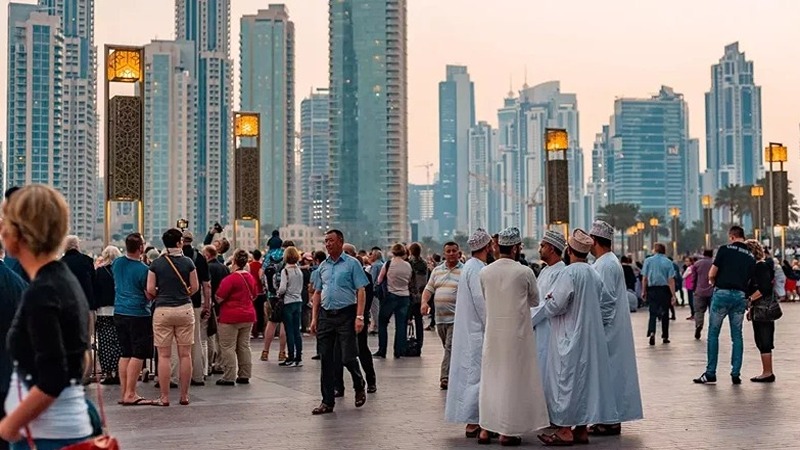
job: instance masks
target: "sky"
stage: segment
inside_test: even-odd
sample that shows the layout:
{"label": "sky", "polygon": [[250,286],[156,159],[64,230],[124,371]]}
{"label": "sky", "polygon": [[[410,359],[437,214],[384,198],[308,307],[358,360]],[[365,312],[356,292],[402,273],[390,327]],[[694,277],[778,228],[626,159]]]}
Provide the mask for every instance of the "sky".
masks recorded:
{"label": "sky", "polygon": [[[788,145],[790,178],[800,176],[800,59],[796,50],[800,37],[800,0],[674,0],[669,2],[634,0],[495,0],[408,0],[408,72],[409,182],[426,183],[426,163],[434,164],[431,175],[438,169],[438,83],[444,79],[446,64],[466,65],[475,84],[476,119],[497,125],[497,111],[511,86],[517,92],[525,81],[532,86],[545,81],[560,80],[562,92],[577,93],[580,113],[580,141],[584,151],[586,177],[591,173],[590,156],[595,134],[608,122],[616,97],[646,98],[657,93],[661,85],[668,85],[684,95],[689,107],[691,136],[701,140],[701,168],[705,166],[704,94],[710,87],[710,66],[720,59],[725,45],[739,40],[741,50],[755,63],[755,82],[762,87],[762,117],[764,145],[773,140]],[[142,45],[153,39],[174,38],[174,2],[170,0],[95,0],[95,41],[100,53],[106,43]],[[296,29],[296,103],[314,88],[328,86],[327,0],[285,0]],[[231,55],[234,60],[234,81],[238,84],[239,17],[267,7],[269,1],[231,0]],[[7,61],[7,33],[0,33],[0,140],[5,141],[5,109]],[[7,24],[7,7],[2,8],[0,20]],[[102,108],[102,91],[97,100]],[[234,99],[238,106],[238,87]]]}

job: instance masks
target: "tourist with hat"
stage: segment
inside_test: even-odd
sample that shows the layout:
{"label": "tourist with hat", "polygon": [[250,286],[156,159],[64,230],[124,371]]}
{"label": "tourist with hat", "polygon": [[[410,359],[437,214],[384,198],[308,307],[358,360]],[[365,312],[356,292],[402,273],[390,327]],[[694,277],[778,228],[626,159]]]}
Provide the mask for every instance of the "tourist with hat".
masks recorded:
{"label": "tourist with hat", "polygon": [[593,224],[590,234],[594,241],[591,252],[596,259],[593,266],[603,281],[604,288],[600,303],[611,369],[611,376],[613,384],[613,395],[616,399],[618,419],[614,424],[597,424],[589,428],[590,434],[603,436],[618,435],[621,431],[621,422],[643,419],[641,396],[639,385],[636,357],[627,291],[623,269],[620,261],[612,251],[614,228],[605,221],[597,220]]}
{"label": "tourist with hat", "polygon": [[485,303],[480,282],[479,273],[486,265],[487,258],[492,249],[492,238],[485,230],[480,228],[467,240],[472,257],[464,264],[458,284],[455,319],[452,343],[452,357],[448,378],[451,389],[448,390],[445,412],[445,417],[448,422],[466,424],[466,436],[470,438],[478,436],[480,430],[479,421],[479,393],[481,369],[481,358],[486,320]]}
{"label": "tourist with hat", "polygon": [[547,319],[540,320],[536,315],[541,315],[546,296],[551,292],[560,274],[566,266],[563,260],[564,250],[567,244],[564,235],[560,232],[552,230],[547,230],[539,246],[539,257],[547,265],[541,271],[537,279],[540,301],[539,306],[530,309],[536,335],[538,363],[543,377],[546,372],[547,351],[549,344],[550,325]]}
{"label": "tourist with hat", "polygon": [[519,228],[511,227],[499,232],[498,242],[500,258],[480,271],[480,281],[486,304],[486,330],[483,343],[479,401],[480,443],[490,443],[490,432],[500,433],[500,444],[506,446],[520,446],[522,434],[548,426],[548,415],[536,353],[536,342],[530,322],[530,308],[539,304],[539,295],[536,278],[533,271],[517,262],[522,245]]}
{"label": "tourist with hat", "polygon": [[542,316],[550,319],[551,332],[547,360],[547,370],[543,382],[550,420],[557,430],[551,434],[542,434],[537,437],[547,446],[561,446],[588,442],[587,424],[598,423],[613,423],[618,417],[611,376],[609,359],[600,306],[603,284],[599,275],[586,261],[594,241],[584,230],[576,229],[568,240],[567,253],[570,263],[561,273],[552,291],[546,295]]}

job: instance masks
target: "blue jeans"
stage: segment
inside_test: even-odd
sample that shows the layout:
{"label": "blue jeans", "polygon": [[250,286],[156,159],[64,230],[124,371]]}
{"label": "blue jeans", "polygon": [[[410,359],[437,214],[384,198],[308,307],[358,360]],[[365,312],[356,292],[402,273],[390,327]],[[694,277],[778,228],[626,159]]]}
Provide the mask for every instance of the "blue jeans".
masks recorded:
{"label": "blue jeans", "polygon": [[743,357],[743,344],[742,331],[743,321],[746,309],[746,301],[744,292],[740,291],[718,289],[713,293],[711,304],[709,322],[707,350],[708,360],[706,371],[707,375],[716,376],[719,347],[719,336],[722,324],[727,315],[731,331],[732,345],[731,368],[731,376],[740,376]]}
{"label": "blue jeans", "polygon": [[284,305],[283,312],[283,321],[285,328],[286,338],[288,346],[288,360],[302,360],[302,335],[300,330],[302,318],[302,302],[292,302]]}
{"label": "blue jeans", "polygon": [[[78,443],[89,439],[90,435],[85,437],[74,439],[34,439],[37,450],[59,450],[64,447],[69,445]],[[10,443],[10,450],[30,450],[27,439],[23,437],[23,439],[15,443]]]}
{"label": "blue jeans", "polygon": [[407,344],[407,325],[410,302],[410,296],[399,296],[389,293],[381,304],[378,323],[378,329],[379,343],[378,354],[386,356],[388,344],[388,325],[392,315],[395,315],[395,327],[394,356],[399,357],[405,355]]}

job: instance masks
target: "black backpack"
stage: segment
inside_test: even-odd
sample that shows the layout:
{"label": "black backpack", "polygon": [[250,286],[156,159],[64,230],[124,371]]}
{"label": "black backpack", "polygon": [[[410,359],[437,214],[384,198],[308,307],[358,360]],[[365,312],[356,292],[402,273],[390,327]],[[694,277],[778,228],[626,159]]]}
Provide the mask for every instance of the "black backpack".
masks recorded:
{"label": "black backpack", "polygon": [[408,323],[407,340],[407,345],[404,357],[421,357],[421,344],[415,334],[415,327],[413,321]]}

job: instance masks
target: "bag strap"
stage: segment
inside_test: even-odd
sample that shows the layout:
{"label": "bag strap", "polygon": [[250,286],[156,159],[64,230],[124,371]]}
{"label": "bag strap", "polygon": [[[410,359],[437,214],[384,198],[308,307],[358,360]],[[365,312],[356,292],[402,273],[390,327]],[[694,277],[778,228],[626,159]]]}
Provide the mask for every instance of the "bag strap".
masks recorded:
{"label": "bag strap", "polygon": [[168,254],[166,254],[162,257],[165,258],[173,270],[183,286],[186,291],[187,295],[191,295],[191,290],[190,290],[182,276],[172,261]]}
{"label": "bag strap", "polygon": [[242,273],[237,271],[236,273],[238,274],[244,283],[252,302],[253,301],[255,300],[255,297],[252,292],[246,278],[244,277]]}

